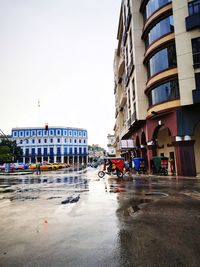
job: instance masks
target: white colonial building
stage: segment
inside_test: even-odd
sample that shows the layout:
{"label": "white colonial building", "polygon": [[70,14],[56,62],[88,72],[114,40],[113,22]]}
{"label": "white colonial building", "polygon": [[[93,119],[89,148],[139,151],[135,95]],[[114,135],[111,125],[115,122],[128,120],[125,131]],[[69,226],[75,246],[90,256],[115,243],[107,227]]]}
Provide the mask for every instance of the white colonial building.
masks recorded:
{"label": "white colonial building", "polygon": [[47,161],[52,163],[56,162],[76,164],[83,163],[87,163],[88,159],[88,137],[87,130],[81,128],[59,127],[55,127],[51,126],[46,128],[38,127],[14,128],[12,130],[12,139],[17,141],[17,145],[21,147],[23,151],[23,155],[21,161],[25,163],[31,163]]}

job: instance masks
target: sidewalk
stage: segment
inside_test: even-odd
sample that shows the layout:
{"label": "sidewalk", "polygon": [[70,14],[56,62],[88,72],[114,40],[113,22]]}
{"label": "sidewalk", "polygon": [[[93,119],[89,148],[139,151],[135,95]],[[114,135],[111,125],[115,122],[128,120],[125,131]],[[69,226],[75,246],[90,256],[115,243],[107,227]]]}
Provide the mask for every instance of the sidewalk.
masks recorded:
{"label": "sidewalk", "polygon": [[177,179],[175,180],[188,179],[186,180],[190,179],[193,180],[200,179],[200,173],[198,173],[196,177],[186,176],[169,175],[166,176],[162,175],[146,174],[131,173],[129,172],[124,175],[124,178],[131,179],[135,177],[135,176],[139,177],[138,176],[142,178],[153,178],[170,179]]}

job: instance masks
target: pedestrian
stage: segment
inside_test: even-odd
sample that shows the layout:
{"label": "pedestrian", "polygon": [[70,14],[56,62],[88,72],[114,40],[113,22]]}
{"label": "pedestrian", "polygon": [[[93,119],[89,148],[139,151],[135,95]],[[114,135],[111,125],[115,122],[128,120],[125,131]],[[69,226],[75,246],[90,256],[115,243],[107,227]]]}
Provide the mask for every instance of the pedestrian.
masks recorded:
{"label": "pedestrian", "polygon": [[36,173],[37,175],[41,174],[41,165],[39,161],[36,165]]}
{"label": "pedestrian", "polygon": [[173,158],[170,158],[169,163],[170,163],[170,167],[171,175],[175,175],[175,163]]}

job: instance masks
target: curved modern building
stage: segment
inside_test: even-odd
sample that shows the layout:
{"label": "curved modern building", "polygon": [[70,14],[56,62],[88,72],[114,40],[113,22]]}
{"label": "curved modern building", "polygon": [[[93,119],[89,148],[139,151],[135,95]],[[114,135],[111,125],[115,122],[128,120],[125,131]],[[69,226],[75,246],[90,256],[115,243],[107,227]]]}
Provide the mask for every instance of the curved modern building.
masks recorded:
{"label": "curved modern building", "polygon": [[86,129],[77,128],[61,127],[48,127],[47,129],[40,127],[35,127],[31,128],[12,128],[12,139],[17,141],[17,145],[21,147],[23,151],[23,156],[21,161],[25,163],[31,163],[47,161],[52,163],[57,162],[74,164],[83,163],[87,163],[88,157],[88,134]]}
{"label": "curved modern building", "polygon": [[[116,50],[114,63],[115,85],[114,91],[116,103],[116,120],[114,128],[116,140],[115,145],[118,153],[126,157],[137,156],[145,157],[150,171],[150,162],[153,156],[163,155],[173,159],[176,175],[193,176],[200,172],[200,30],[200,0],[191,1],[187,0],[122,0],[118,28],[118,46]],[[121,140],[133,140],[133,146],[129,149],[124,149],[121,145]]]}

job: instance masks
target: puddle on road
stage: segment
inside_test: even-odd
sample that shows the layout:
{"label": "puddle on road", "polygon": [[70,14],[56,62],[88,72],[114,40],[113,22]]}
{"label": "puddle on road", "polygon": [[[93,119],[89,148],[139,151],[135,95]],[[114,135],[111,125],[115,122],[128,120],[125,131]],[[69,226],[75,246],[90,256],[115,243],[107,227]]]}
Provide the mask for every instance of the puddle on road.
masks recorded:
{"label": "puddle on road", "polygon": [[166,197],[169,195],[167,193],[159,192],[149,192],[144,194],[147,196],[151,196],[158,197]]}
{"label": "puddle on road", "polygon": [[[84,177],[82,174],[68,175],[63,174],[61,175],[48,175],[37,177],[11,177],[0,178],[0,192],[3,198],[1,199],[10,199],[10,201],[16,201],[35,200],[39,198],[48,200],[52,199],[61,198],[66,198],[70,192],[78,193],[77,192],[81,193],[89,191],[89,180]],[[4,193],[11,193],[9,194],[3,194]]]}
{"label": "puddle on road", "polygon": [[153,202],[154,200],[151,198],[142,198],[136,197],[138,198],[132,198],[130,201],[126,202],[125,200],[124,204],[122,201],[122,206],[117,210],[117,214],[123,217],[130,217],[128,216],[134,217],[141,211],[143,207],[149,203]]}

